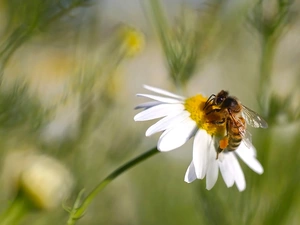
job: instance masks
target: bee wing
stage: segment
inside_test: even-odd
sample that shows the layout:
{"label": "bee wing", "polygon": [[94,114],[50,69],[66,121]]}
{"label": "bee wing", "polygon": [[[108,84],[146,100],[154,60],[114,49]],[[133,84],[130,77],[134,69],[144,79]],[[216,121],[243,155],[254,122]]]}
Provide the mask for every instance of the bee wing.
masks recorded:
{"label": "bee wing", "polygon": [[255,128],[267,128],[268,126],[267,122],[261,117],[257,113],[243,105],[242,106],[243,110],[242,111],[242,115],[243,117],[246,121],[246,123]]}
{"label": "bee wing", "polygon": [[242,139],[247,148],[251,148],[252,144],[252,135],[248,130],[244,129],[243,131],[240,131],[240,135],[242,136]]}
{"label": "bee wing", "polygon": [[239,130],[239,134],[241,135],[243,141],[247,148],[251,148],[252,144],[252,136],[250,132],[246,129],[246,124],[244,118],[244,117],[239,118],[235,117],[232,117],[233,120],[235,124],[235,126],[237,126]]}

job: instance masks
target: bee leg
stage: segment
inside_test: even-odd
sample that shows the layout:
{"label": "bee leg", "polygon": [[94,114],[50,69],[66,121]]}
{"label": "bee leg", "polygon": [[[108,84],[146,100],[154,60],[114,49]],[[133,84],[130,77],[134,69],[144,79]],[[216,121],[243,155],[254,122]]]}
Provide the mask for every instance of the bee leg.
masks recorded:
{"label": "bee leg", "polygon": [[208,115],[215,112],[220,112],[221,110],[222,109],[218,106],[214,104],[207,104],[209,105],[205,105],[203,109],[204,111],[205,109],[206,115]]}
{"label": "bee leg", "polygon": [[222,118],[222,120],[216,120],[210,123],[212,123],[217,125],[221,125],[224,124],[225,120],[225,118]]}
{"label": "bee leg", "polygon": [[219,154],[224,150],[219,147],[217,150],[216,160],[217,160],[219,155]]}
{"label": "bee leg", "polygon": [[217,108],[214,108],[209,111],[205,113],[207,114],[205,115],[208,115],[214,112],[220,112],[221,109]]}

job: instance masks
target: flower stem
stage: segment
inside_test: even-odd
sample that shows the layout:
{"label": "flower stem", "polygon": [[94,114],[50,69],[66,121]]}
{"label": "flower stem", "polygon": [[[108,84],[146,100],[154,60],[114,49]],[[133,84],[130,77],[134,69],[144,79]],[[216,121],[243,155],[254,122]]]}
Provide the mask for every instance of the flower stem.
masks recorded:
{"label": "flower stem", "polygon": [[275,53],[276,45],[276,41],[277,39],[270,37],[265,37],[263,41],[262,48],[262,52],[260,70],[260,82],[259,89],[260,103],[263,116],[267,116],[269,112],[268,111],[268,104],[270,95],[269,91],[270,81],[272,73],[272,70]]}
{"label": "flower stem", "polygon": [[168,39],[169,26],[166,18],[162,9],[159,1],[157,0],[150,0],[150,5],[152,12],[153,20],[157,29],[158,34],[166,57],[170,54],[170,48]]}
{"label": "flower stem", "polygon": [[71,211],[70,209],[70,214],[69,218],[67,222],[68,225],[74,225],[77,221],[79,219],[83,216],[86,210],[98,193],[99,193],[112,181],[120,175],[131,168],[150,157],[158,153],[160,153],[159,152],[156,147],[155,147],[142,154],[131,160],[115,170],[97,185],[88,195],[83,201],[81,205],[79,205],[80,198],[82,194],[82,192],[79,194],[72,209]]}
{"label": "flower stem", "polygon": [[23,195],[18,195],[15,199],[2,215],[0,215],[0,225],[16,224],[20,224],[19,223],[26,213],[31,209],[30,205],[26,199]]}

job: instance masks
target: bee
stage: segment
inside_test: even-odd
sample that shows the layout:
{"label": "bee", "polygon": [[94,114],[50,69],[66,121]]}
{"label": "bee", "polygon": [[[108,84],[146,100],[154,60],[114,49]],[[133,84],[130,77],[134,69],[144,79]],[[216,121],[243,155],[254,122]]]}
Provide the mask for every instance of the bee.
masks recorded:
{"label": "bee", "polygon": [[229,151],[233,151],[237,149],[242,141],[243,141],[248,148],[252,145],[251,135],[246,129],[246,124],[247,124],[255,128],[268,128],[268,123],[255,112],[243,105],[236,97],[230,96],[227,91],[222,90],[216,95],[211,95],[206,102],[203,109],[206,110],[206,115],[217,112],[224,116],[223,117],[222,121],[211,121],[216,124],[226,123],[226,129],[227,133],[225,137],[219,141],[219,146],[217,152],[217,157],[218,159],[218,154],[225,150]]}

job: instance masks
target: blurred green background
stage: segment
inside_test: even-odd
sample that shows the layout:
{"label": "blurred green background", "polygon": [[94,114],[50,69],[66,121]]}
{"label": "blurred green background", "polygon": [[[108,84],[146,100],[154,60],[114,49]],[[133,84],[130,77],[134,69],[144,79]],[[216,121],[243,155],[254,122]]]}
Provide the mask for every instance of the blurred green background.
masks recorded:
{"label": "blurred green background", "polygon": [[[108,174],[129,160],[156,145],[159,134],[146,138],[143,133],[153,122],[135,123],[132,118],[137,112],[133,108],[144,100],[135,97],[136,93],[144,92],[142,85],[147,84],[187,96],[201,93],[207,96],[224,89],[240,99],[243,104],[261,114],[269,124],[268,130],[250,129],[259,160],[266,171],[261,175],[257,175],[241,162],[247,185],[246,191],[240,193],[235,186],[228,189],[220,176],[214,188],[208,192],[205,188],[205,180],[198,180],[190,184],[184,182],[183,177],[192,157],[192,141],[173,152],[159,154],[143,162],[116,179],[97,196],[77,224],[145,225],[162,224],[178,225],[185,224],[300,224],[299,151],[300,85],[300,16],[300,2],[296,0],[227,1],[213,0],[208,1],[108,0],[99,1],[77,0],[0,0],[0,6],[0,139],[0,160],[2,169],[0,187],[0,211],[3,225],[11,204],[24,195],[35,196],[25,206],[28,210],[20,216],[19,224],[67,224],[68,216],[61,203],[71,208],[79,192],[84,188],[86,195]],[[43,170],[38,169],[40,180],[28,183],[37,182],[36,190],[30,191],[24,183],[24,173],[40,159],[39,155],[50,158],[63,167],[49,165],[62,180],[47,200],[44,207],[36,203],[54,182]],[[59,203],[51,207],[46,203],[57,196]]]}

